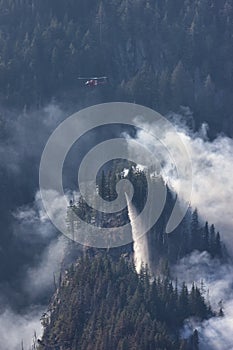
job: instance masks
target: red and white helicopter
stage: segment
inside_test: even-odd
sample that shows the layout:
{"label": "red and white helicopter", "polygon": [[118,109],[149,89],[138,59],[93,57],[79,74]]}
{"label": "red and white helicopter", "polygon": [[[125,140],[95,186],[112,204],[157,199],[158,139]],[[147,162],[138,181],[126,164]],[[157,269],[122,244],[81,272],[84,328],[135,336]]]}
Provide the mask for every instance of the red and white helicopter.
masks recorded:
{"label": "red and white helicopter", "polygon": [[78,77],[79,80],[85,81],[84,84],[86,86],[91,87],[95,87],[100,85],[104,85],[108,83],[108,77],[104,76],[100,77]]}

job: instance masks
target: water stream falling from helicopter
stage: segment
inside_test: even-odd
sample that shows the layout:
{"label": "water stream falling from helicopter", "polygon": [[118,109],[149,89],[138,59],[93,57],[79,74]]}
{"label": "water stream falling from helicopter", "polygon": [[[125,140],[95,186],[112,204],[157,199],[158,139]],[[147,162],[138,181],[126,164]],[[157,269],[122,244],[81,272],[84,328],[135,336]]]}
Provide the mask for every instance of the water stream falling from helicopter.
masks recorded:
{"label": "water stream falling from helicopter", "polygon": [[142,235],[143,229],[143,222],[140,221],[140,225],[136,225],[135,220],[137,216],[137,211],[130,200],[129,199],[127,194],[125,193],[128,211],[128,214],[132,229],[133,246],[134,252],[134,262],[137,273],[140,273],[142,265],[143,267],[147,266],[149,270],[150,268],[149,259],[149,255],[147,238],[146,233]]}

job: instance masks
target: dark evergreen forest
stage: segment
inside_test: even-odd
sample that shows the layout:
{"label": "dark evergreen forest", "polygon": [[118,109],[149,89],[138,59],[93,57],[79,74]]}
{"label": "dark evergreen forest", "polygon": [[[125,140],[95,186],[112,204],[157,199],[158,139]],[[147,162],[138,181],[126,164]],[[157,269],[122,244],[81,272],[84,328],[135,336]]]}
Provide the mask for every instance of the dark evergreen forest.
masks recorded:
{"label": "dark evergreen forest", "polygon": [[[198,331],[194,330],[192,335],[185,339],[180,336],[180,331],[186,319],[192,317],[201,321],[211,317],[224,315],[221,306],[217,314],[214,312],[202,292],[194,282],[190,291],[184,281],[180,289],[177,282],[172,282],[170,274],[170,267],[186,255],[196,250],[203,251],[208,251],[211,257],[223,261],[228,260],[226,250],[220,239],[219,233],[215,231],[214,225],[203,224],[198,218],[197,210],[190,211],[176,230],[170,235],[165,233],[166,222],[170,214],[171,208],[174,204],[174,197],[169,190],[167,201],[160,219],[147,234],[152,273],[148,271],[147,266],[142,265],[140,275],[136,273],[133,261],[133,248],[131,244],[127,246],[108,250],[97,250],[93,248],[86,248],[84,256],[71,265],[59,278],[57,291],[52,299],[47,311],[42,318],[44,333],[42,340],[38,340],[39,344],[38,349],[67,349],[126,350],[130,349],[147,350],[199,350]],[[108,228],[109,222],[114,222],[114,214],[103,215],[88,206],[81,196],[77,203],[73,203],[67,210],[67,224],[72,231],[75,225],[73,211],[85,221]],[[97,179],[99,193],[105,200],[110,201],[116,198],[116,183],[122,174],[112,170],[102,171]],[[146,181],[144,172],[130,168],[127,177],[133,183],[135,191],[133,202],[139,212],[144,205],[146,194]],[[126,209],[121,214],[119,224],[124,224],[129,220]],[[75,243],[71,244],[67,255],[72,255],[77,248]],[[117,167],[122,168],[118,163]]]}
{"label": "dark evergreen forest", "polygon": [[[29,305],[31,300],[23,289],[23,276],[32,263],[33,267],[40,261],[42,253],[57,236],[54,230],[51,237],[35,238],[33,242],[26,242],[28,236],[21,241],[20,227],[15,228],[12,217],[18,207],[28,205],[38,188],[37,172],[42,145],[50,132],[41,123],[39,118],[30,119],[30,112],[40,111],[52,101],[68,110],[77,109],[97,103],[115,101],[135,102],[152,108],[163,114],[185,110],[192,116],[192,126],[196,131],[204,121],[209,124],[211,138],[222,132],[233,137],[233,0],[0,0],[0,117],[1,155],[5,153],[3,145],[13,149],[14,157],[20,159],[19,172],[9,167],[1,168],[1,190],[6,198],[1,204],[0,286],[4,292],[4,301],[9,299],[17,311]],[[219,233],[211,222],[202,222],[198,214],[198,208],[190,208],[181,223],[171,235],[166,234],[165,228],[175,201],[175,194],[167,187],[167,200],[161,217],[147,234],[152,272],[144,265],[138,275],[133,264],[133,244],[105,251],[92,248],[85,249],[74,243],[68,242],[59,280],[54,282],[55,292],[52,297],[51,289],[46,295],[38,296],[39,302],[44,305],[51,298],[47,311],[41,319],[45,331],[41,339],[34,339],[33,350],[199,350],[199,335],[196,329],[185,340],[180,333],[186,319],[192,317],[200,322],[216,316],[224,316],[222,305],[217,311],[212,309],[202,290],[194,282],[190,289],[184,281],[173,281],[169,269],[193,251],[208,252],[211,259],[224,264],[230,259]],[[84,220],[105,227],[115,220],[114,216],[102,215],[88,206],[81,197],[67,209],[67,225],[72,229],[74,212]],[[110,201],[116,198],[116,184],[121,176],[122,166],[117,164],[118,168],[104,169],[97,179],[98,192],[105,200]],[[133,204],[140,213],[145,203],[147,190],[145,172],[129,167],[128,177],[134,188]],[[43,141],[35,138],[35,145],[31,140],[19,151],[25,155],[17,154],[17,142],[12,146],[12,135],[18,131],[13,126],[29,123],[20,136],[27,140],[29,129],[41,131]],[[84,86],[79,76],[108,76],[108,84],[91,88]],[[129,222],[127,207],[118,217],[120,224]],[[30,144],[38,151],[30,154]],[[21,116],[17,124],[14,119],[19,112]]]}
{"label": "dark evergreen forest", "polygon": [[134,1],[130,0],[55,0],[0,0],[0,99],[2,103],[23,107],[42,104],[61,95],[75,98],[76,103],[85,100],[85,92],[76,77],[80,76],[107,75],[111,84],[107,87],[100,87],[95,92],[98,102],[109,100],[126,100],[149,106],[163,113],[172,110],[179,110],[180,105],[189,106],[193,112],[196,125],[203,121],[209,122],[214,132],[224,131],[232,135],[233,88],[232,84],[233,72],[233,26],[232,22],[233,10],[232,0],[219,1],[215,0],[138,0]]}
{"label": "dark evergreen forest", "polygon": [[214,315],[210,308],[205,302],[200,290],[193,284],[190,292],[184,282],[180,292],[171,282],[168,277],[151,279],[146,269],[142,270],[138,276],[133,266],[122,258],[116,262],[107,255],[101,255],[91,258],[87,255],[68,270],[65,277],[60,283],[60,287],[49,307],[48,312],[43,315],[42,322],[45,328],[44,336],[39,342],[38,349],[91,350],[126,350],[130,349],[141,350],[198,350],[198,334],[196,330],[188,340],[180,340],[179,330],[186,318],[190,316],[197,317],[202,320]]}
{"label": "dark evergreen forest", "polygon": [[[202,252],[207,251],[212,258],[217,258],[223,261],[227,261],[227,252],[225,247],[221,240],[220,233],[215,231],[215,226],[199,219],[198,210],[190,207],[181,223],[171,234],[166,234],[166,226],[172,210],[176,199],[175,195],[164,182],[167,192],[167,196],[165,205],[162,213],[155,225],[151,228],[146,237],[149,242],[149,250],[150,258],[154,271],[163,269],[168,265],[175,264],[181,259],[195,250]],[[93,223],[97,226],[104,227],[110,227],[121,226],[129,222],[127,206],[121,213],[107,214],[98,211],[90,207],[81,196],[78,201],[68,208],[67,213],[67,222],[71,237],[78,225],[75,214],[84,221],[89,223]],[[116,184],[122,177],[122,172],[116,172],[124,168],[119,161],[110,170],[101,172],[97,178],[98,190],[101,197],[108,201],[116,200]],[[139,214],[144,207],[147,199],[147,182],[150,177],[146,177],[145,172],[137,169],[137,171],[133,166],[129,168],[129,174],[124,178],[129,180],[133,184],[134,188],[133,204]],[[128,246],[125,251],[132,252],[132,247]],[[154,215],[154,207],[148,215]],[[153,177],[150,181],[156,181]],[[88,244],[88,236],[87,238],[87,246]]]}

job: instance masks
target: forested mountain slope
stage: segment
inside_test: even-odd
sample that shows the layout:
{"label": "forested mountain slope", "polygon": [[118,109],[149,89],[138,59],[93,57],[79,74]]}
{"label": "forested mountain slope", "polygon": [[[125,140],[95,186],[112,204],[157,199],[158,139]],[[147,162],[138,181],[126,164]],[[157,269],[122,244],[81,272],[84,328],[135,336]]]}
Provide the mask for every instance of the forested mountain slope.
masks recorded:
{"label": "forested mountain slope", "polygon": [[83,91],[77,79],[78,76],[107,75],[111,82],[110,87],[99,89],[98,101],[113,100],[124,100],[133,101],[150,106],[162,112],[178,109],[180,105],[190,106],[197,122],[208,121],[215,131],[225,130],[232,136],[232,123],[233,97],[232,93],[233,63],[233,26],[232,22],[233,10],[232,1],[226,0],[220,2],[216,0],[135,0],[90,0],[53,0],[49,1],[31,0],[0,0],[0,98],[3,103],[21,105],[41,104],[62,92],[73,93],[77,100],[83,99]]}
{"label": "forested mountain slope", "polygon": [[[176,198],[170,189],[163,213],[155,226],[147,233],[149,257],[154,277],[145,269],[138,275],[133,264],[133,244],[115,249],[109,249],[108,254],[94,248],[84,249],[80,246],[61,244],[58,256],[55,240],[61,241],[57,231],[44,218],[38,192],[38,172],[41,155],[49,135],[70,113],[94,104],[112,101],[128,101],[148,106],[162,113],[183,111],[184,117],[191,118],[194,134],[202,122],[209,122],[211,138],[222,132],[233,137],[233,4],[231,0],[0,0],[0,86],[1,186],[0,297],[3,309],[16,310],[22,314],[27,307],[32,308],[38,303],[46,304],[54,289],[58,285],[47,312],[43,316],[44,334],[38,344],[38,350],[127,350],[198,350],[198,331],[201,343],[201,333],[193,327],[188,339],[180,339],[185,319],[192,317],[204,324],[220,322],[225,319],[223,332],[213,328],[226,346],[226,329],[232,325],[232,316],[229,312],[232,308],[231,265],[227,266],[230,259],[218,231],[218,225],[201,221],[208,206],[198,213],[199,208],[190,208],[180,225],[169,237],[164,230]],[[200,257],[199,252],[206,255],[206,265],[218,266],[226,281],[212,278],[217,287],[212,291],[221,307],[211,309],[208,297],[194,283],[189,289],[185,283],[181,286],[170,280],[169,267],[190,258],[190,253]],[[216,216],[222,216],[220,206],[224,204],[224,212],[229,212],[231,195],[227,180],[231,175],[230,166],[225,167],[225,148],[232,155],[229,139],[220,145],[208,140],[206,147],[213,146],[216,150],[202,154],[207,158],[206,167],[213,169],[205,177],[206,184],[216,169],[222,176],[215,181],[217,195],[204,202],[211,206],[220,202]],[[139,213],[143,206],[147,189],[143,172],[134,173],[130,170],[128,176],[135,188],[133,203]],[[80,212],[87,221],[91,218],[96,224],[109,225],[109,221],[88,208],[81,198],[69,209]],[[115,199],[115,174],[102,173],[100,193],[106,200]],[[77,78],[81,76],[108,76],[108,84],[90,88]],[[103,136],[97,129],[79,150],[81,156],[86,148]],[[121,132],[111,125],[105,135],[115,137]],[[218,168],[208,161],[217,152]],[[61,260],[64,276],[56,280]],[[221,297],[228,301],[224,318]],[[220,201],[223,191],[229,193],[225,204]],[[121,219],[122,223],[128,220],[126,207]],[[206,132],[200,133],[200,142],[207,140]],[[218,179],[223,180],[225,188],[217,186]],[[22,340],[20,323],[16,330]],[[208,197],[208,190],[204,189],[203,198]],[[223,286],[224,292],[219,293],[219,285]],[[3,318],[4,332],[8,325]],[[196,275],[201,275],[202,264]],[[72,259],[73,264],[66,270]],[[233,164],[229,156],[228,163]]]}
{"label": "forested mountain slope", "polygon": [[152,350],[198,350],[198,335],[196,330],[188,340],[182,340],[179,333],[180,328],[187,317],[192,316],[202,320],[213,315],[211,309],[207,306],[199,289],[194,284],[189,292],[185,283],[180,291],[171,282],[168,277],[158,278],[151,282],[148,273],[144,269],[139,276],[132,266],[122,258],[117,262],[105,255],[99,255],[91,259],[87,256],[80,260],[68,270],[54,298],[49,307],[48,312],[43,315],[42,320],[45,330],[42,340],[39,340],[38,350],[61,349],[68,350],[137,350],[147,349]]}
{"label": "forested mountain slope", "polygon": [[[228,256],[225,247],[221,240],[220,233],[216,231],[215,226],[200,219],[198,214],[198,210],[189,208],[184,218],[175,230],[170,234],[166,233],[166,226],[169,219],[176,200],[176,196],[162,180],[162,182],[167,191],[167,195],[166,202],[160,217],[156,223],[150,229],[144,237],[148,242],[148,253],[150,257],[151,267],[154,272],[159,270],[167,264],[174,264],[187,255],[196,250],[200,252],[207,251],[212,258],[216,258],[227,262]],[[75,234],[75,230],[79,228],[79,223],[77,217],[90,224],[105,228],[109,227],[122,226],[129,222],[128,210],[127,206],[121,213],[104,214],[88,206],[81,195],[78,201],[67,209],[67,223],[71,239]],[[110,202],[116,199],[116,186],[121,177],[122,172],[118,169],[124,169],[125,163],[123,167],[119,161],[107,171],[102,171],[97,177],[97,185],[99,193],[105,200]],[[147,198],[147,189],[149,185],[147,181],[155,181],[153,178],[149,180],[146,176],[145,171],[129,167],[128,175],[124,177],[133,184],[134,188],[133,205],[139,214],[145,206]],[[155,208],[151,207],[151,211],[148,215],[154,215]],[[86,233],[86,243],[88,247],[88,233]],[[132,247],[129,246],[127,251],[132,252]]]}
{"label": "forested mountain slope", "polygon": [[[169,236],[165,232],[166,221],[173,202],[171,192],[160,220],[150,231],[147,236],[149,244],[150,262],[150,272],[142,266],[141,273],[137,274],[134,266],[132,244],[124,248],[126,253],[122,254],[122,247],[105,251],[88,248],[84,249],[85,254],[68,268],[60,279],[58,288],[46,312],[41,319],[44,329],[42,340],[38,340],[38,349],[84,350],[88,349],[103,350],[147,350],[199,350],[198,332],[194,329],[190,336],[183,339],[181,332],[185,320],[191,317],[200,321],[217,315],[212,311],[209,303],[204,297],[203,292],[194,283],[189,290],[185,282],[181,287],[170,279],[169,267],[178,262],[184,256],[196,250],[209,252],[210,257],[226,261],[227,257],[224,247],[221,242],[219,233],[215,233],[213,224],[209,230],[208,222],[202,227],[196,210],[191,214],[187,215],[184,222]],[[68,208],[68,226],[74,227],[72,220],[72,211],[81,216],[82,220],[106,227],[113,218],[101,217],[83,201],[82,196],[77,203]],[[132,201],[139,210],[145,199],[146,189],[145,182],[145,174],[141,171],[134,172],[130,170],[129,179],[134,185],[136,191]],[[116,178],[109,172],[101,174],[97,180],[99,184],[99,191],[105,200],[113,200],[115,196],[114,191]],[[125,224],[127,214],[124,210],[121,217],[120,224]],[[70,244],[71,249],[66,252],[75,252],[75,244]],[[221,307],[218,316],[223,314]]]}

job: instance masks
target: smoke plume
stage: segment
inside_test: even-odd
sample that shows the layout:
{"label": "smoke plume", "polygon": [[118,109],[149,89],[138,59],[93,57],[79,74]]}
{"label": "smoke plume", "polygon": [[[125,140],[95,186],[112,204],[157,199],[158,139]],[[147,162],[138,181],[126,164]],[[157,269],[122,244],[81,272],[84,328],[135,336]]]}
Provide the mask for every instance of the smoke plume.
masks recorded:
{"label": "smoke plume", "polygon": [[[38,192],[39,184],[39,167],[41,155],[49,137],[56,127],[68,116],[77,111],[80,105],[67,106],[65,110],[54,103],[40,110],[33,110],[23,113],[2,109],[0,116],[0,155],[1,159],[0,168],[0,188],[1,192],[0,205],[1,234],[0,247],[0,286],[1,290],[0,309],[1,318],[0,327],[0,334],[6,333],[4,323],[15,325],[18,321],[18,328],[14,327],[14,334],[8,342],[2,335],[1,349],[5,350],[12,349],[24,339],[28,344],[32,340],[34,328],[40,328],[40,312],[35,316],[30,313],[32,305],[44,310],[44,305],[48,303],[48,297],[54,289],[54,273],[56,278],[60,268],[66,246],[66,239],[59,238],[59,234],[50,222],[43,210]],[[65,164],[65,170],[63,175],[64,187],[72,190],[77,188],[77,171],[79,162],[87,151],[100,140],[120,133],[120,128],[106,128],[103,131],[99,130],[88,133],[84,138],[72,148],[67,157]],[[59,206],[59,199],[51,198],[51,211],[65,210]],[[23,331],[26,320],[28,324],[27,331]],[[7,305],[2,310],[1,305]],[[52,171],[51,167],[48,171]]]}
{"label": "smoke plume", "polygon": [[192,191],[191,198],[186,198],[186,184],[188,180],[185,176],[187,174],[178,174],[179,164],[184,161],[177,151],[177,163],[175,165],[163,145],[176,150],[175,137],[171,132],[166,133],[166,130],[160,132],[157,125],[146,125],[146,123],[138,123],[138,127],[142,126],[146,129],[153,130],[155,135],[161,135],[159,142],[148,133],[141,129],[137,133],[136,140],[150,149],[155,155],[162,166],[162,175],[171,188],[175,190],[181,200],[190,202],[193,208],[197,207],[200,215],[202,219],[214,224],[233,251],[232,235],[233,227],[232,213],[233,203],[233,179],[232,175],[233,169],[233,140],[225,136],[219,136],[212,141],[208,140],[206,134],[206,126],[204,126],[199,133],[193,133],[186,126],[176,125],[176,131],[186,148],[189,154],[192,165]]}
{"label": "smoke plume", "polygon": [[207,252],[198,253],[197,251],[182,259],[178,265],[174,267],[172,273],[174,277],[177,277],[180,282],[185,280],[190,286],[194,282],[198,285],[201,290],[206,301],[209,302],[214,311],[218,314],[220,308],[223,307],[224,317],[214,317],[202,323],[198,323],[193,320],[187,320],[186,324],[183,331],[183,336],[189,336],[195,327],[199,331],[200,345],[200,350],[228,350],[233,349],[233,282],[233,268],[231,265],[227,264],[222,265],[218,260],[212,260]]}
{"label": "smoke plume", "polygon": [[34,331],[36,331],[38,338],[41,334],[40,316],[45,310],[48,300],[48,296],[54,291],[54,277],[60,269],[62,259],[65,246],[64,242],[58,238],[56,231],[44,213],[38,193],[38,172],[41,153],[51,132],[66,116],[65,112],[53,103],[39,111],[32,111],[25,113],[19,113],[15,111],[1,110],[0,123],[0,155],[1,159],[0,168],[0,186],[1,190],[0,209],[1,230],[0,251],[0,332],[1,342],[0,349],[5,350],[15,350],[21,349],[21,342],[23,341],[24,349],[28,350],[32,342]]}
{"label": "smoke plume", "polygon": [[36,309],[23,314],[18,314],[14,312],[9,308],[4,311],[0,316],[0,327],[1,349],[4,350],[18,350],[22,349],[22,345],[25,350],[31,349],[32,344],[34,335],[39,338],[42,333],[42,328],[40,322],[40,318],[45,309],[36,307]]}
{"label": "smoke plume", "polygon": [[[176,115],[173,119],[176,126],[176,131],[188,151],[192,165],[192,193],[191,198],[185,198],[185,190],[187,179],[184,174],[178,174],[179,163],[183,161],[177,152],[178,163],[176,165],[166,151],[166,147],[176,149],[175,138],[171,132],[159,131],[157,125],[146,125],[146,123],[138,122],[138,129],[136,140],[153,152],[162,166],[162,175],[168,184],[178,195],[183,201],[189,201],[193,208],[197,207],[202,221],[207,220],[219,230],[223,239],[226,244],[231,255],[233,254],[232,234],[233,230],[232,210],[233,206],[233,179],[232,175],[233,169],[233,140],[223,135],[219,136],[210,142],[207,136],[207,126],[203,125],[198,133],[195,133],[179,122]],[[178,278],[181,282],[185,281],[191,285],[195,281],[202,290],[205,299],[218,314],[219,308],[223,306],[224,317],[214,317],[202,323],[198,323],[194,320],[188,320],[182,332],[184,337],[191,335],[195,327],[199,332],[201,350],[228,350],[233,349],[233,278],[233,267],[228,264],[221,265],[220,261],[211,259],[207,252],[196,252],[182,259],[173,270],[173,276]],[[142,129],[150,130],[161,138],[159,142]]]}

